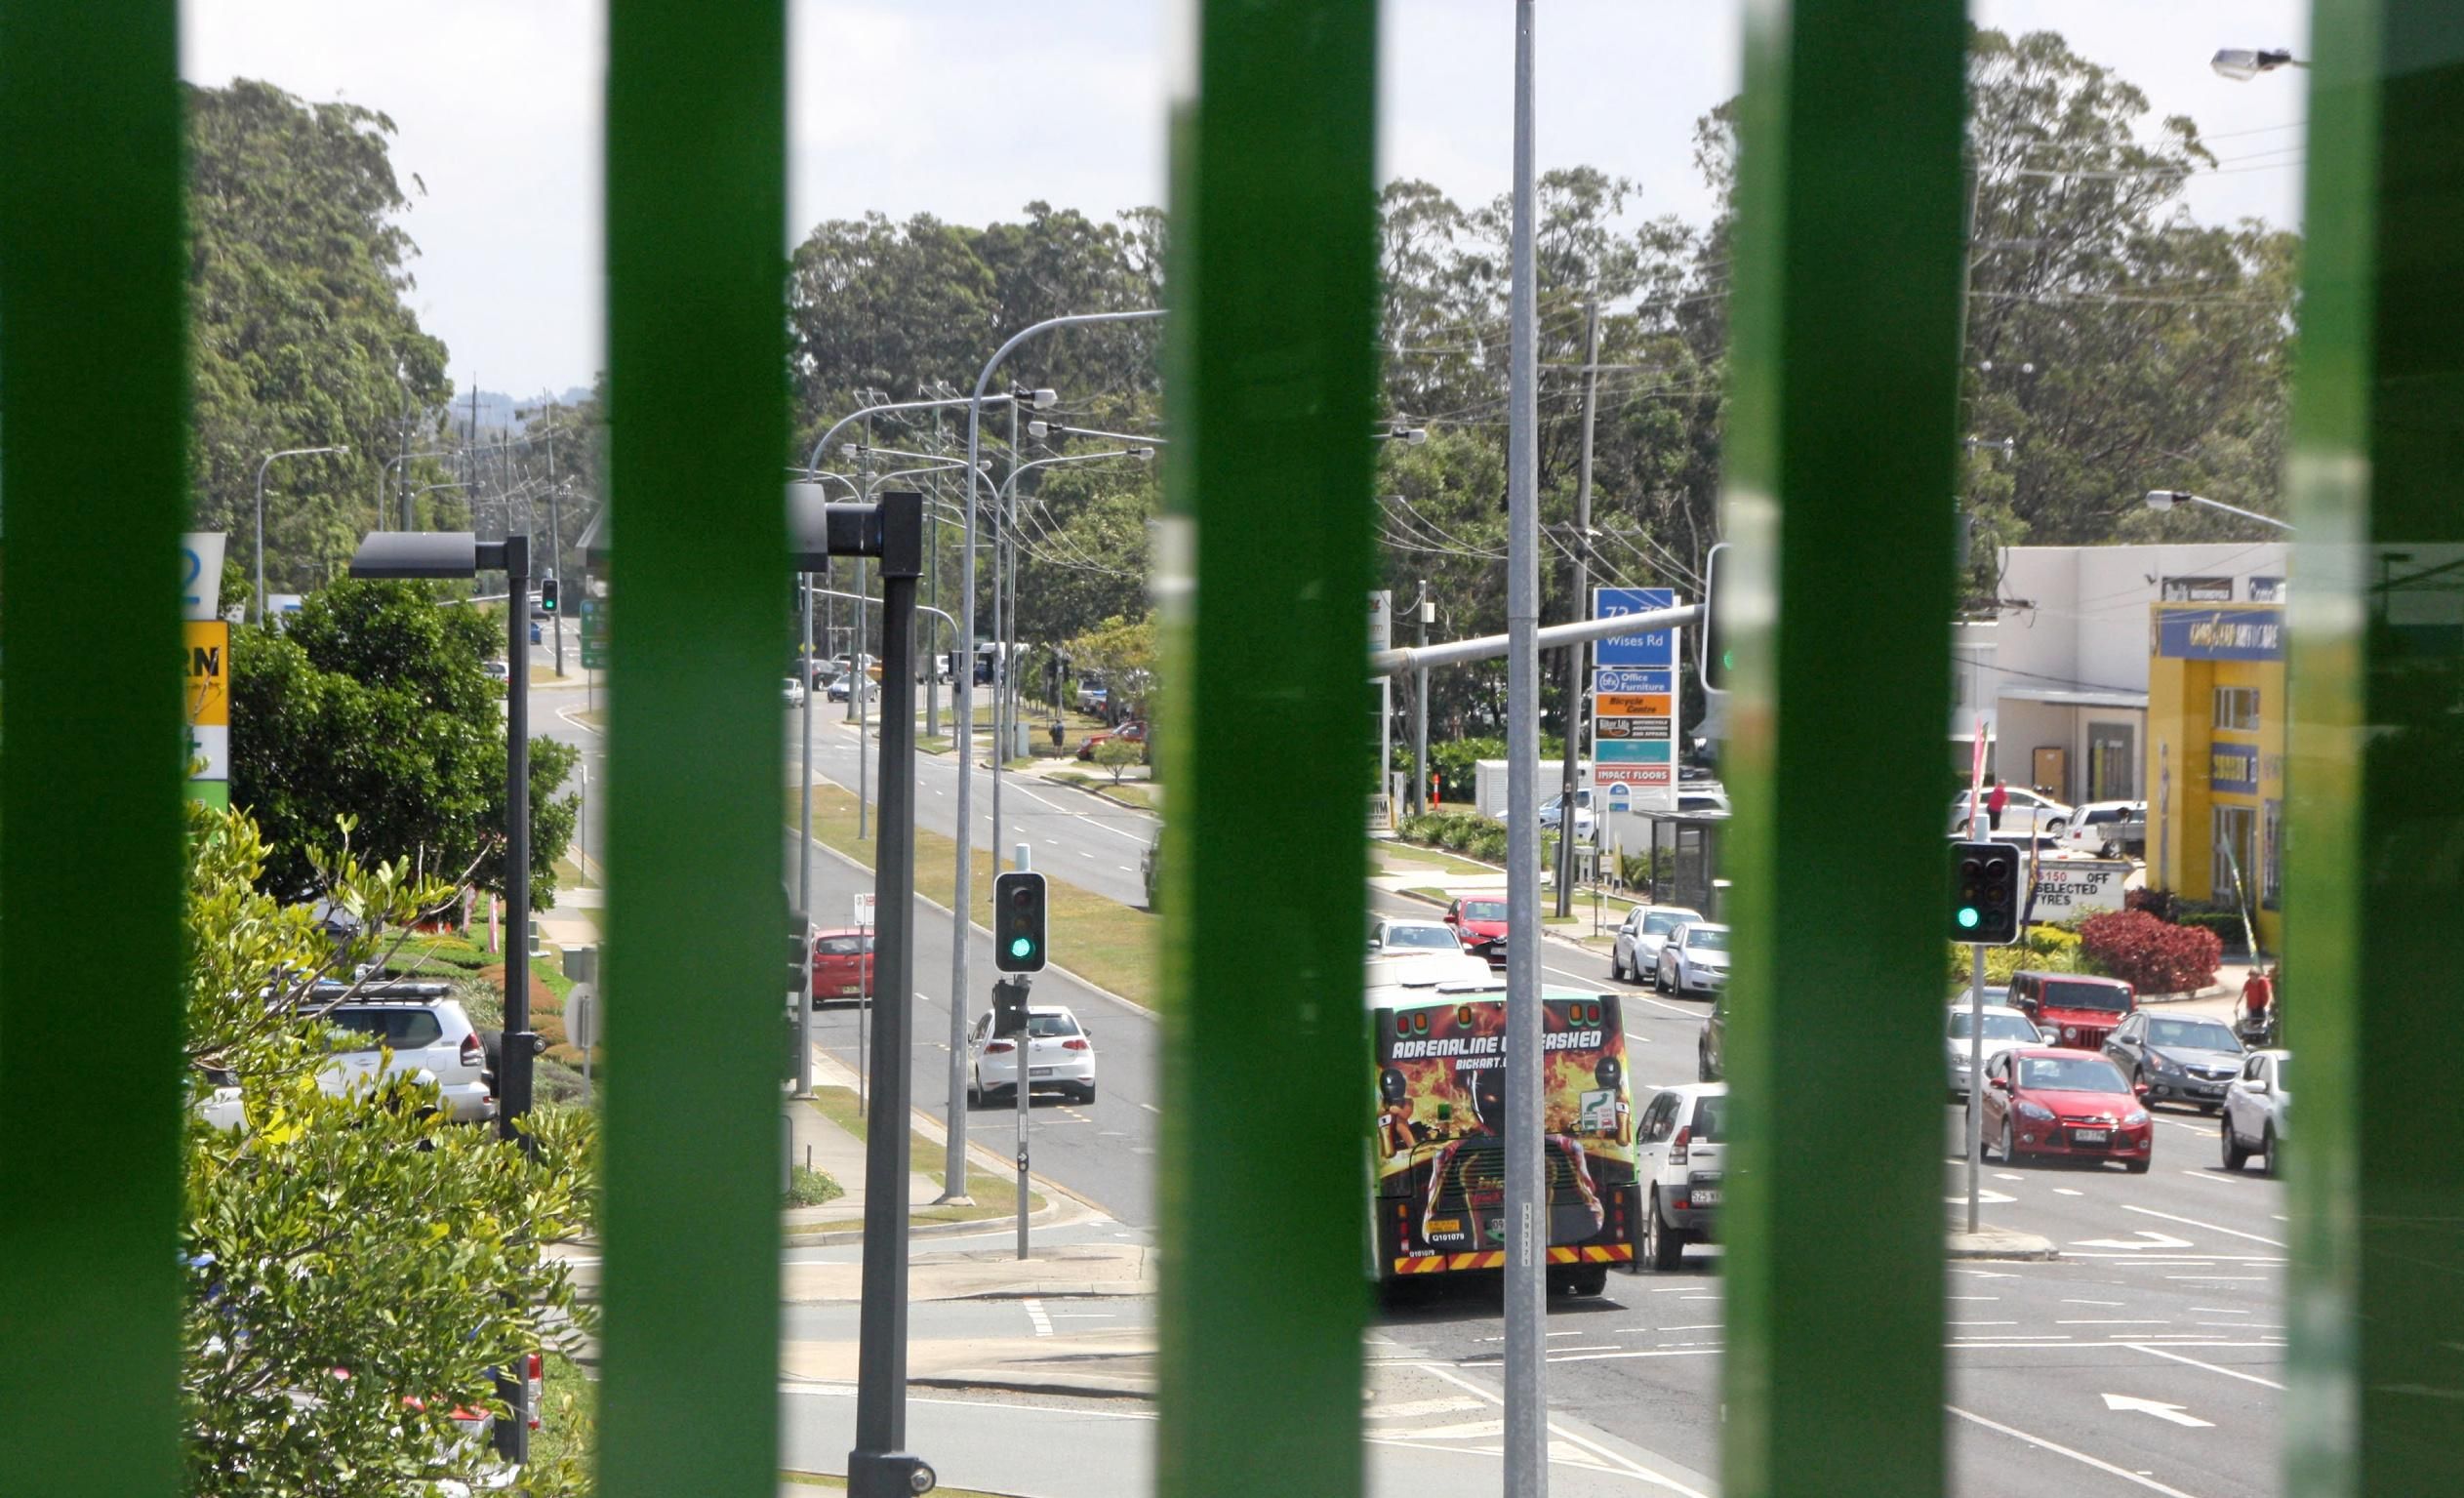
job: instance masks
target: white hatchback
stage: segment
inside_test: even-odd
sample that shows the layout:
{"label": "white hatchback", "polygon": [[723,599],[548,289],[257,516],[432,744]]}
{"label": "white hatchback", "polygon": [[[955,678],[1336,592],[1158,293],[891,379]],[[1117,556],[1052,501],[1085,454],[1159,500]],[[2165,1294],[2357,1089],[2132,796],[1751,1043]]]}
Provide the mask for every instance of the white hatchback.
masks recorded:
{"label": "white hatchback", "polygon": [[[1980,1066],[1989,1066],[1998,1055],[2014,1047],[2045,1044],[2045,1038],[2024,1012],[2004,1005],[1988,1003],[1983,1009]],[[1949,1006],[1946,1038],[1948,1090],[1953,1097],[1964,1099],[1970,1088],[1970,1004],[1957,1000]]]}
{"label": "white hatchback", "polygon": [[2252,1052],[2245,1058],[2240,1074],[2227,1087],[2219,1116],[2222,1163],[2227,1170],[2241,1171],[2252,1155],[2261,1156],[2268,1174],[2279,1174],[2278,1148],[2284,1137],[2289,1101],[2287,1086],[2288,1050],[2271,1049]]}
{"label": "white hatchback", "polygon": [[[1029,1092],[1047,1090],[1070,1092],[1079,1103],[1094,1103],[1097,1095],[1096,1057],[1090,1033],[1068,1007],[1054,1006],[1029,1009]],[[968,1034],[969,1102],[977,1107],[1000,1098],[1015,1101],[1019,1056],[1017,1037],[992,1035],[993,1014],[982,1014]]]}

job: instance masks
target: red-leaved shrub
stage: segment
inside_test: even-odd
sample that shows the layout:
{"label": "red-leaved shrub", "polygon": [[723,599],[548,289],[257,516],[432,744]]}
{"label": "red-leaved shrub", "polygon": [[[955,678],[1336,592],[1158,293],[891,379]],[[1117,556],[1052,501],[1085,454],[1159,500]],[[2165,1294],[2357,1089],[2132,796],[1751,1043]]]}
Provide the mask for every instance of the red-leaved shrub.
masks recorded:
{"label": "red-leaved shrub", "polygon": [[2221,941],[2212,929],[2169,924],[2143,911],[2128,910],[2092,915],[2079,928],[2083,950],[2105,972],[2130,983],[2140,994],[2199,991],[2211,983],[2222,958]]}

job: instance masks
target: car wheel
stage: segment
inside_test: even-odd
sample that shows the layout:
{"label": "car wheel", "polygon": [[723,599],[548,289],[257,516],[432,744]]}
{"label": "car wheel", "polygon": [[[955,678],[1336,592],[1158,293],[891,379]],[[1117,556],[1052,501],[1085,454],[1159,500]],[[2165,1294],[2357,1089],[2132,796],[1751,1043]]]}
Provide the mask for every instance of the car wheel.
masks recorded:
{"label": "car wheel", "polygon": [[2067,825],[2067,820],[2058,818],[2051,820],[2044,825],[2043,831],[2045,835],[2060,838]]}
{"label": "car wheel", "polygon": [[2010,1119],[2006,1115],[2002,1128],[2000,1143],[2000,1153],[2002,1163],[2013,1167],[2023,1163],[2025,1158],[2016,1148],[2015,1129]]}
{"label": "car wheel", "polygon": [[1612,980],[1621,982],[1625,980],[1625,971],[1623,959],[1612,948],[1611,970]]}
{"label": "car wheel", "polygon": [[979,1109],[985,1106],[986,1098],[978,1077],[971,1069],[966,1089],[966,1102],[969,1109]]}
{"label": "car wheel", "polygon": [[2150,1170],[2152,1162],[2149,1158],[2124,1160],[2125,1168],[2129,1173],[2144,1174]]}
{"label": "car wheel", "polygon": [[1706,1050],[1698,1045],[1698,1082],[1711,1082],[1717,1080]]}
{"label": "car wheel", "polygon": [[1097,1100],[1097,1087],[1095,1083],[1089,1082],[1077,1091],[1077,1101],[1083,1105],[1091,1105]]}
{"label": "car wheel", "polygon": [[2264,1173],[2272,1177],[2279,1173],[2279,1159],[2277,1142],[2272,1123],[2263,1128],[2260,1151],[2264,1163]]}
{"label": "car wheel", "polygon": [[1586,1265],[1580,1267],[1568,1275],[1568,1286],[1572,1294],[1580,1296],[1597,1296],[1604,1293],[1607,1283],[1607,1269],[1605,1265]]}
{"label": "car wheel", "polygon": [[1666,1224],[1662,1216],[1657,1190],[1654,1186],[1647,1200],[1644,1221],[1643,1260],[1656,1272],[1673,1272],[1680,1266],[1683,1244],[1683,1233]]}
{"label": "car wheel", "polygon": [[1670,992],[1669,988],[1666,964],[1655,965],[1652,986],[1655,992],[1665,994]]}
{"label": "car wheel", "polygon": [[2114,860],[2120,857],[2121,850],[2119,844],[2109,840],[2102,845],[2099,850],[2099,856],[2107,860]]}
{"label": "car wheel", "polygon": [[2229,1116],[2220,1117],[2220,1139],[2222,1166],[2226,1171],[2239,1172],[2243,1170],[2251,1153],[2240,1144],[2235,1133]]}

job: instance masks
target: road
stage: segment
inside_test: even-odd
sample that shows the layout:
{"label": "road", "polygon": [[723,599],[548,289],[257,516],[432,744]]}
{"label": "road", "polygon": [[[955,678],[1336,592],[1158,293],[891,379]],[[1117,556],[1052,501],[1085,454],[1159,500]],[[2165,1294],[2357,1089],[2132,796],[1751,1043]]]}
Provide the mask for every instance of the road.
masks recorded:
{"label": "road", "polygon": [[[2212,1120],[2161,1110],[2153,1172],[2051,1166],[1986,1170],[1986,1221],[2052,1238],[2063,1256],[2053,1263],[1953,1263],[1945,1348],[1953,1385],[1945,1421],[1955,1482],[1965,1491],[2234,1498],[2280,1491],[2273,1456],[2282,1416],[2283,1198],[2277,1181],[2218,1169]],[[1695,1250],[1675,1275],[1613,1275],[1605,1296],[1555,1303],[1549,1359],[1551,1411],[1588,1438],[1678,1475],[1717,1471],[1722,1325],[1717,1248]],[[1034,1108],[1033,1167],[1115,1219],[1083,1231],[1149,1234],[1154,1225],[1153,1158],[1162,1092],[1152,1017],[1054,972],[1036,981],[1036,1001],[1068,1003],[1097,1033],[1102,1091],[1092,1107],[1044,1101]],[[1461,1387],[1369,1409],[1379,1468],[1461,1490],[1472,1459],[1494,1463],[1493,1410],[1448,1403],[1493,1399],[1503,1327],[1495,1286],[1474,1281],[1422,1293],[1387,1311],[1370,1348],[1374,1367],[1442,1372]],[[1012,1437],[1074,1453],[1081,1463],[1044,1482],[1007,1482],[1025,1494],[1143,1491],[1149,1435],[1142,1417],[991,1398],[917,1401],[914,1445],[939,1451],[980,1450]],[[1136,902],[1135,857],[1105,867],[1100,851],[1135,849],[1153,821],[1052,787],[1023,797],[1004,791],[1048,872]],[[1605,959],[1554,943],[1543,958],[1543,981],[1623,992],[1636,1090],[1693,1079],[1702,1002],[1666,999],[1607,979]],[[949,916],[919,902],[914,1098],[936,1112],[946,1100]],[[790,1452],[842,1450],[840,1396],[808,1388],[788,1395]],[[1670,1491],[1668,1482],[1613,1474],[1594,1490],[1584,1446],[1564,1441],[1560,1490]],[[956,765],[927,760],[919,815],[927,827],[953,829]],[[842,907],[871,876],[818,847],[816,908]],[[816,722],[817,768],[854,782],[852,734]],[[821,1022],[819,1042],[851,1066],[858,1059],[856,1011],[832,1010]],[[1945,1108],[1945,1221],[1961,1190],[1958,1109]],[[1028,1312],[1007,1303],[970,1310],[989,1335],[1019,1335]],[[973,1113],[973,1136],[1008,1154],[1010,1112]],[[973,933],[976,987],[989,991],[991,956],[982,932]],[[1372,908],[1426,914],[1418,903],[1372,892]],[[1094,1461],[1126,1485],[1096,1482]]]}

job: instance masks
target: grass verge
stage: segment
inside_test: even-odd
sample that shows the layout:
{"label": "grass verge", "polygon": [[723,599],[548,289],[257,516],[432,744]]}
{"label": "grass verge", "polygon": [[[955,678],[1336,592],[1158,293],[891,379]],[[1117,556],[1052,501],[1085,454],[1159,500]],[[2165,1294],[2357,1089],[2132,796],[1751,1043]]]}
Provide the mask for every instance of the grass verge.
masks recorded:
{"label": "grass verge", "polygon": [[[1160,922],[1149,911],[1113,901],[1055,878],[1047,887],[1050,948],[1070,969],[1097,985],[1151,1009],[1159,1000],[1157,946]],[[844,788],[818,784],[813,788],[813,832],[817,840],[871,869],[875,865],[872,839],[856,837],[856,801]],[[916,892],[947,907],[954,901],[955,841],[920,828],[915,832]],[[976,903],[969,918],[989,925],[994,858],[989,850],[977,849],[974,858],[973,887]],[[785,792],[786,823],[791,831],[797,824],[797,790],[791,786]]]}
{"label": "grass verge", "polygon": [[[958,1223],[1013,1216],[1017,1205],[1015,1183],[1007,1177],[979,1170],[970,1165],[966,1190],[975,1202],[970,1206],[919,1206],[910,1208],[909,1224]],[[809,1105],[834,1124],[861,1139],[867,1138],[867,1120],[852,1088],[817,1086]],[[861,1217],[852,1217],[799,1225],[787,1231],[792,1235],[844,1230],[863,1226]],[[944,1146],[910,1130],[910,1159],[918,1161],[939,1159]],[[1046,1199],[1031,1188],[1027,1195],[1030,1212],[1040,1210]]]}
{"label": "grass verge", "polygon": [[1383,864],[1387,872],[1418,872],[1433,870],[1447,874],[1477,876],[1493,875],[1499,871],[1494,866],[1479,864],[1425,845],[1408,844],[1409,852],[1398,851],[1393,844],[1372,840],[1372,860]]}
{"label": "grass verge", "polygon": [[1047,775],[1047,780],[1092,791],[1151,811],[1156,809],[1151,788],[1133,782],[1112,783],[1109,777],[1088,776],[1073,771]]}
{"label": "grass verge", "polygon": [[596,1382],[566,1355],[551,1350],[544,1356],[540,1429],[532,1435],[532,1462],[543,1467],[569,1460],[587,1472],[593,1460],[595,1445]]}

